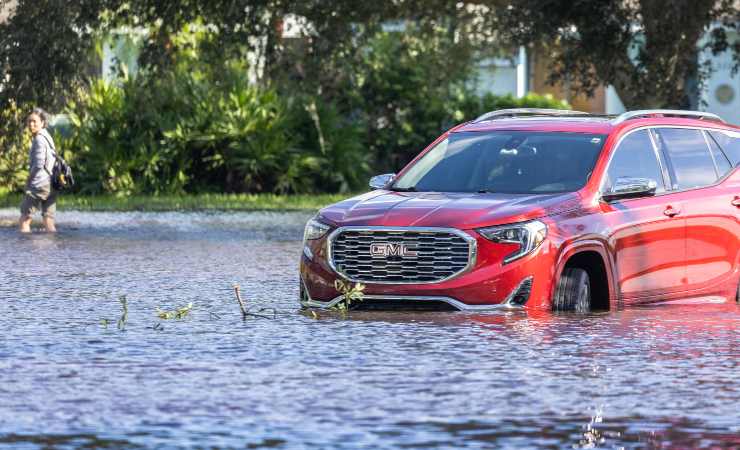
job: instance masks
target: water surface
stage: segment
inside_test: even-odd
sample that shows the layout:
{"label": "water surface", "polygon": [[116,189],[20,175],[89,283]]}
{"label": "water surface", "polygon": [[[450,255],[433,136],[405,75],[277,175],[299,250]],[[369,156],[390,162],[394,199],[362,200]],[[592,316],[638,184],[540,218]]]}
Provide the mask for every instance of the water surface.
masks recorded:
{"label": "water surface", "polygon": [[[308,213],[78,213],[60,212],[59,235],[18,235],[12,227],[0,227],[0,448],[594,448],[740,448],[740,308],[735,304],[655,306],[588,315],[537,313],[403,313],[355,312],[346,317],[320,312],[317,318],[301,312],[296,304],[301,232]],[[238,282],[251,309],[275,308],[276,317],[242,320],[231,288]],[[171,310],[193,302],[193,312],[182,321],[158,319],[156,309]],[[121,296],[126,296],[129,312],[124,331],[117,329]],[[17,219],[15,210],[0,210],[0,222]]]}

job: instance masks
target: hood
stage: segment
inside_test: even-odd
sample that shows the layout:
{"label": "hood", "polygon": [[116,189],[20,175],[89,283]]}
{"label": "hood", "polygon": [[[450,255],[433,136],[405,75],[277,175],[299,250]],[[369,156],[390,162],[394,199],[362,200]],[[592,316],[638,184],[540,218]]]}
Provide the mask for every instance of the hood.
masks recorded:
{"label": "hood", "polygon": [[322,217],[337,226],[386,226],[451,227],[466,229],[528,220],[576,208],[582,203],[577,193],[553,194],[524,194],[405,192],[377,190],[329,206],[319,211]]}

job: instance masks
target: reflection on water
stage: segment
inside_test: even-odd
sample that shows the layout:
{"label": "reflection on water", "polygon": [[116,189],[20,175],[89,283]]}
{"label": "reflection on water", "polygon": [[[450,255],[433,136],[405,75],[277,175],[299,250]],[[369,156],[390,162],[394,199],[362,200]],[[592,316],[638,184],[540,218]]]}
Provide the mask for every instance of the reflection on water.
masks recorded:
{"label": "reflection on water", "polygon": [[[297,309],[297,262],[305,213],[153,214],[61,213],[58,235],[19,236],[12,227],[0,228],[0,448],[149,448],[153,447],[232,448],[659,448],[740,447],[740,308],[734,304],[685,304],[639,308],[589,315],[511,312],[479,314],[357,312],[345,318],[320,311],[317,320]],[[230,286],[237,281],[251,306],[277,308],[276,320],[252,318],[243,323]],[[193,301],[195,311],[184,321],[162,321],[155,316],[156,308],[171,310]],[[129,315],[125,332],[117,331],[121,294],[128,297]],[[1,210],[0,219],[13,220],[16,211]]]}

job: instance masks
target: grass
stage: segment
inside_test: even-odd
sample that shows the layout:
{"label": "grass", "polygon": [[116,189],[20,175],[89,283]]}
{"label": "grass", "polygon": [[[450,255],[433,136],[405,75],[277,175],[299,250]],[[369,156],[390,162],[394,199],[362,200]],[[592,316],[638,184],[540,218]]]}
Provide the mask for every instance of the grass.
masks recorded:
{"label": "grass", "polygon": [[[63,194],[58,197],[57,207],[62,210],[93,211],[149,211],[153,212],[174,211],[245,211],[268,210],[316,210],[322,207],[347,198],[353,194],[286,195],[266,194],[207,194],[185,195],[137,196],[118,197],[110,195],[92,196],[86,196],[70,194]],[[20,205],[23,194],[0,192],[0,208],[16,208]]]}

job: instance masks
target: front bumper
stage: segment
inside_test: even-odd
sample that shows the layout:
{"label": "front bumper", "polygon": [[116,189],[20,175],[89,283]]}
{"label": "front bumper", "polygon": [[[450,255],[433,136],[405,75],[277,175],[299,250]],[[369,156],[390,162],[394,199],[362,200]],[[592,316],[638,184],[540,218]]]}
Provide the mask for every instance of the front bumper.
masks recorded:
{"label": "front bumper", "polygon": [[[444,304],[451,309],[462,311],[486,311],[504,309],[516,309],[524,307],[526,301],[518,303],[517,298],[528,299],[533,277],[528,277],[520,283],[518,287],[510,293],[504,301],[498,304],[467,304],[451,297],[437,296],[409,296],[387,295],[364,295],[361,306],[372,306],[376,305],[389,308],[416,309],[443,309],[438,306]],[[301,304],[305,307],[331,309],[343,300],[343,296],[339,295],[329,301],[318,301],[311,298],[301,280]]]}
{"label": "front bumper", "polygon": [[[480,311],[525,306],[529,308],[549,308],[554,268],[554,250],[547,239],[531,254],[508,264],[502,264],[504,256],[511,251],[511,247],[493,243],[473,231],[465,231],[477,241],[477,256],[473,266],[467,271],[452,278],[435,283],[413,284],[393,284],[365,283],[363,303],[371,303],[377,301],[391,301],[413,305],[438,303],[448,305],[452,308],[464,311]],[[329,264],[326,237],[305,244],[300,266],[301,288],[301,302],[304,307],[331,308],[342,300],[342,294],[335,289],[334,281],[341,278]]]}

